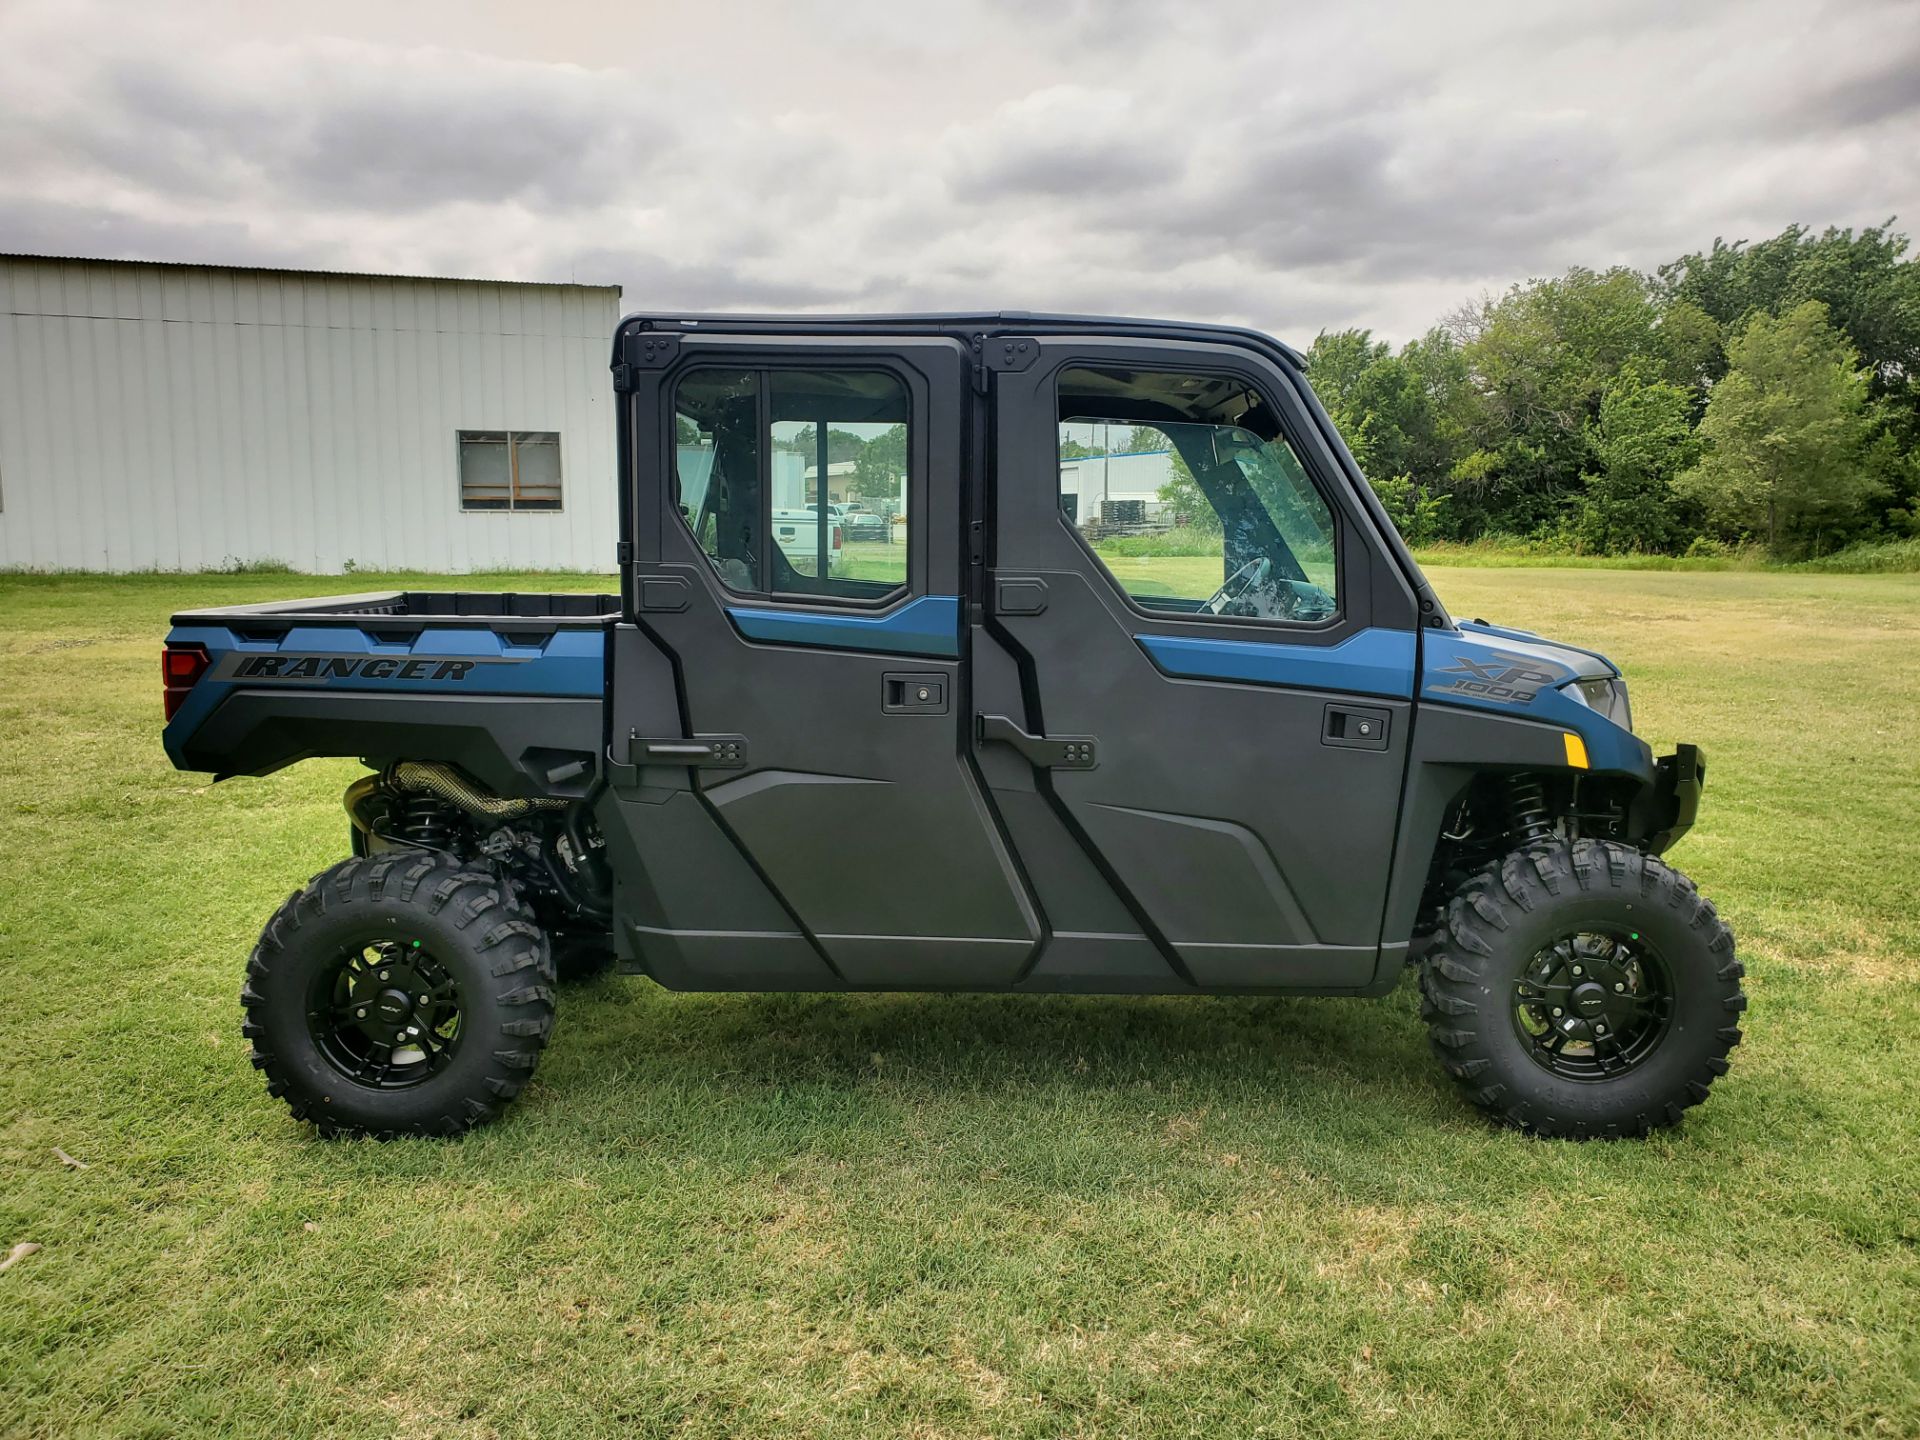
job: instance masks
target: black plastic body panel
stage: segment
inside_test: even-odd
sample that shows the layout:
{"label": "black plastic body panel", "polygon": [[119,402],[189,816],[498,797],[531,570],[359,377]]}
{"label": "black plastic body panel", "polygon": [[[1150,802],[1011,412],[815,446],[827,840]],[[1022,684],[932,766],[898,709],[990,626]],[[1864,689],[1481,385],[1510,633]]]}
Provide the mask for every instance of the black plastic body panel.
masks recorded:
{"label": "black plastic body panel", "polygon": [[[501,796],[576,798],[587,793],[601,752],[604,703],[594,699],[488,695],[463,696],[240,688],[228,695],[186,742],[184,768],[211,771],[220,776],[268,774],[300,760],[317,757],[360,757],[377,768],[399,759],[447,761]],[[588,769],[557,783],[548,776],[584,758]]]}
{"label": "black plastic body panel", "polygon": [[[1445,815],[1477,775],[1523,771],[1565,772],[1565,730],[1559,726],[1508,717],[1484,710],[1425,702],[1418,707],[1399,834],[1386,901],[1384,939],[1388,948],[1403,948],[1413,937],[1420,901]],[[1643,785],[1654,778],[1651,770],[1639,778]]]}

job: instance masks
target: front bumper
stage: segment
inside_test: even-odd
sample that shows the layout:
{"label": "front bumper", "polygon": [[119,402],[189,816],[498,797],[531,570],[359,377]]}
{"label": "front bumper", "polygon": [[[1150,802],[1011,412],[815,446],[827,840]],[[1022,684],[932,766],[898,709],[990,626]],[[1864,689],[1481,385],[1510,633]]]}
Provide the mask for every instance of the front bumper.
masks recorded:
{"label": "front bumper", "polygon": [[1688,832],[1695,820],[1706,773],[1706,759],[1697,745],[1680,744],[1674,754],[1657,759],[1653,782],[1645,788],[1634,804],[1631,817],[1631,829],[1647,853],[1662,854]]}

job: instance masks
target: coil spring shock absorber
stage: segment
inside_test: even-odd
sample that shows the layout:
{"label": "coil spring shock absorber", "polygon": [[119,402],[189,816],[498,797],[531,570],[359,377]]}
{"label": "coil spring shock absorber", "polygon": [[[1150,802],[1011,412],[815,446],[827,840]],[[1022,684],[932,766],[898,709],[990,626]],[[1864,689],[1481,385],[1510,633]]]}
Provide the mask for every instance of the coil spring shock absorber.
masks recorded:
{"label": "coil spring shock absorber", "polygon": [[1521,772],[1511,777],[1506,783],[1504,795],[1510,833],[1523,845],[1551,836],[1552,828],[1544,784],[1539,775],[1531,772]]}
{"label": "coil spring shock absorber", "polygon": [[395,813],[399,836],[415,845],[440,850],[449,849],[452,839],[452,814],[448,806],[436,797],[428,794],[410,794],[401,798]]}

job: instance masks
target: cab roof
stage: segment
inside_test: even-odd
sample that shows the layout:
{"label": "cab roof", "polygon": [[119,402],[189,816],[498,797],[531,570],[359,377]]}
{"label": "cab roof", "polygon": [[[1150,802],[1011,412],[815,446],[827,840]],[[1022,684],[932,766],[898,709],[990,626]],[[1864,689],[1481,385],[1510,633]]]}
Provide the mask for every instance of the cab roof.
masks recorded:
{"label": "cab roof", "polygon": [[1304,356],[1292,347],[1252,328],[1197,322],[1128,317],[1016,311],[848,314],[779,313],[628,314],[621,321],[614,338],[615,363],[623,336],[641,331],[740,333],[771,332],[785,333],[934,334],[986,335],[1063,333],[1092,334],[1219,343],[1259,350],[1296,370],[1304,369]]}

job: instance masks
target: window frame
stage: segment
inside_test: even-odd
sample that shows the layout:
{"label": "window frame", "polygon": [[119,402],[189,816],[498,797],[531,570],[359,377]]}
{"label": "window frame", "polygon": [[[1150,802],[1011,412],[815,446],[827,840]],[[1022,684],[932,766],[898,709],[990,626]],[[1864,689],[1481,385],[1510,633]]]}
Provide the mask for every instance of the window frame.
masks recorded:
{"label": "window frame", "polygon": [[[563,431],[556,429],[455,428],[456,485],[460,514],[505,515],[559,514],[565,511],[566,476]],[[482,444],[494,442],[467,438],[496,435],[504,435],[508,462],[507,502],[501,505],[469,504],[463,452],[468,443]],[[518,452],[522,436],[551,435],[557,463],[557,477],[554,485],[555,503],[550,506],[521,504]]]}
{"label": "window frame", "polygon": [[[1147,363],[1070,355],[1055,366],[1049,380],[1054,437],[1052,510],[1056,520],[1095,567],[1104,582],[1132,614],[1156,624],[1252,627],[1300,636],[1321,635],[1351,626],[1347,553],[1351,521],[1309,462],[1286,422],[1284,409],[1259,378],[1231,366],[1189,365],[1157,361]],[[1159,609],[1143,605],[1116,576],[1061,505],[1058,446],[1059,426],[1089,417],[1062,418],[1062,379],[1072,371],[1101,369],[1172,375],[1190,375],[1238,383],[1257,396],[1275,418],[1276,438],[1287,445],[1298,468],[1322,504],[1333,527],[1334,608],[1328,616],[1312,621]],[[1153,421],[1115,420],[1119,424],[1159,426]],[[1268,519],[1284,544],[1287,540],[1268,511]]]}
{"label": "window frame", "polygon": [[[915,509],[924,511],[926,402],[909,371],[889,358],[874,355],[766,357],[764,353],[744,352],[737,357],[718,353],[702,356],[676,370],[660,390],[664,403],[664,432],[668,485],[663,487],[663,503],[681,532],[704,562],[706,575],[727,595],[759,605],[884,611],[924,592],[924,574],[916,542],[918,526],[929,522],[916,519]],[[714,371],[756,376],[757,476],[760,492],[762,571],[771,571],[771,555],[780,548],[772,533],[772,376],[777,373],[860,372],[883,374],[899,387],[907,407],[906,533],[900,542],[907,569],[901,581],[872,596],[759,588],[743,589],[729,582],[721,573],[680,504],[677,426],[679,393],[691,376]]]}

